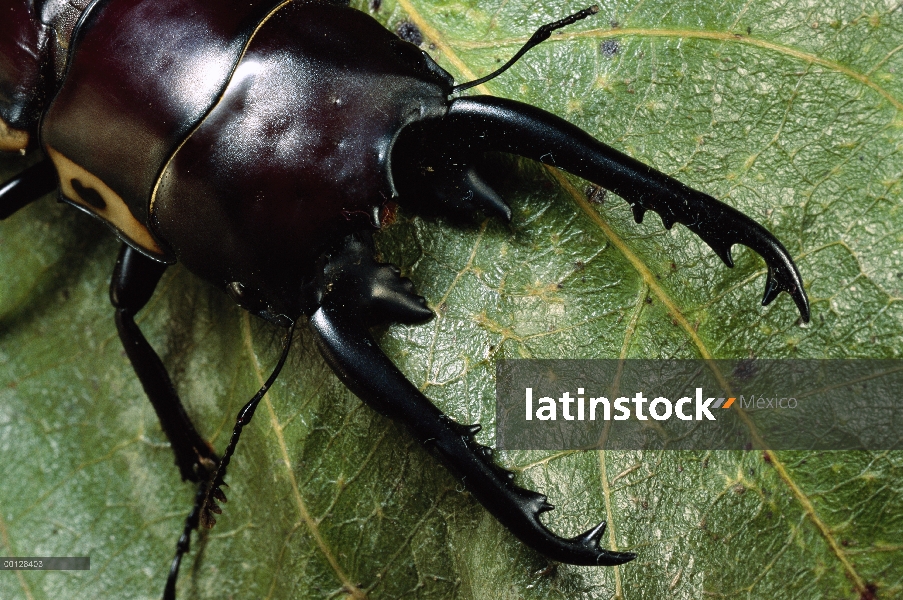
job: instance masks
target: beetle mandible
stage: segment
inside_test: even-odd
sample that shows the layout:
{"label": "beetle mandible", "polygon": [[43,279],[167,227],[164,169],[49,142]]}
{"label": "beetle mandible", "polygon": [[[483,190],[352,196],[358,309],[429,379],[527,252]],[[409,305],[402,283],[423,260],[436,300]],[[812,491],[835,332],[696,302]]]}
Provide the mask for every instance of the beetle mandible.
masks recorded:
{"label": "beetle mandible", "polygon": [[[667,229],[680,222],[706,242],[729,267],[733,244],[747,245],[762,256],[768,268],[763,305],[786,290],[807,322],[808,302],[798,270],[780,242],[750,217],[605,145],[565,120],[524,103],[487,96],[458,96],[460,92],[500,73],[554,30],[597,12],[595,6],[542,28],[505,66],[482,80],[459,85],[423,51],[393,35],[367,14],[331,2],[227,0],[213,4],[187,0],[3,0],[0,36],[0,149],[41,153],[41,159],[0,188],[0,219],[59,187],[61,199],[107,223],[123,242],[109,289],[119,335],[173,450],[182,478],[198,484],[197,499],[180,539],[163,597],[173,598],[180,563],[199,524],[214,525],[228,464],[240,434],[284,362],[295,323],[305,317],[328,364],[354,393],[378,412],[405,425],[413,437],[462,481],[473,496],[520,540],[552,560],[581,565],[619,565],[635,556],[599,548],[604,522],[569,540],[552,533],[538,518],[552,507],[543,495],[516,486],[512,474],[494,463],[490,449],[474,441],[479,425],[464,426],[448,418],[399,372],[370,336],[370,327],[393,323],[422,323],[433,313],[394,266],[376,262],[369,232],[378,229],[389,202],[462,219],[478,213],[509,220],[511,209],[477,174],[472,164],[483,152],[500,151],[549,163],[617,193],[629,203],[638,224],[649,209],[658,213]],[[195,430],[162,364],[134,321],[168,266],[176,262],[225,291],[244,309],[288,330],[280,363],[265,385],[240,413],[229,445],[221,456]]]}

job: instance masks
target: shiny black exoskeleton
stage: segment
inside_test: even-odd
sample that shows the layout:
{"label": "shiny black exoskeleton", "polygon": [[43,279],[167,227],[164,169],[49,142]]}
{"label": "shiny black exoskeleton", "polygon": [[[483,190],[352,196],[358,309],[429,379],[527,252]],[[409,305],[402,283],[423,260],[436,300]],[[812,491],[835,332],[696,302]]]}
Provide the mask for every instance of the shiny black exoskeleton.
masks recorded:
{"label": "shiny black exoskeleton", "polygon": [[[173,598],[179,564],[199,523],[211,526],[221,509],[225,472],[241,432],[284,362],[295,323],[304,316],[318,339],[323,355],[344,383],[377,412],[404,423],[414,437],[462,481],[475,498],[517,537],[550,559],[579,565],[618,565],[635,557],[599,548],[604,522],[569,540],[553,534],[538,517],[552,508],[543,495],[516,486],[512,474],[493,463],[491,450],[474,441],[479,427],[459,425],[441,412],[382,353],[368,331],[374,325],[423,322],[433,314],[395,267],[375,262],[369,232],[379,227],[388,203],[464,218],[480,212],[510,220],[510,208],[478,176],[471,164],[483,152],[500,150],[554,165],[617,193],[631,205],[637,223],[649,209],[658,213],[667,228],[679,222],[698,235],[731,267],[731,246],[743,243],[762,255],[768,268],[764,305],[786,290],[807,322],[810,312],[800,276],[785,248],[759,224],[739,212],[603,144],[561,118],[522,103],[486,96],[455,97],[474,83],[455,86],[452,77],[415,46],[398,39],[365,14],[326,1],[224,0],[214,3],[183,0],[0,0],[0,97],[0,150],[42,152],[43,159],[0,188],[0,219],[58,187],[62,199],[106,222],[124,242],[110,287],[117,327],[126,351],[172,445],[182,477],[200,484],[196,504],[186,522],[164,595]],[[167,266],[177,261],[228,293],[247,310],[289,330],[280,364],[264,387],[241,412],[231,440],[221,459],[189,420],[165,369],[133,320],[147,302]],[[591,8],[541,29],[510,63],[558,28],[596,12]]]}

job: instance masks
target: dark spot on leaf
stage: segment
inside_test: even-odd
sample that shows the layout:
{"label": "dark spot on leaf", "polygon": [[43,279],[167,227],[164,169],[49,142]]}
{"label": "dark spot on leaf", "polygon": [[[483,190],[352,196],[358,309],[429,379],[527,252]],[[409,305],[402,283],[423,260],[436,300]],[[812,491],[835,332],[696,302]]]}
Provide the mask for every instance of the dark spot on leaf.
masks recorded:
{"label": "dark spot on leaf", "polygon": [[737,363],[733,370],[732,375],[733,379],[742,381],[753,378],[757,374],[758,369],[755,363],[755,358],[749,358],[743,359]]}
{"label": "dark spot on leaf", "polygon": [[745,493],[746,489],[746,487],[742,484],[737,484],[733,486],[732,491],[737,494],[741,494]]}
{"label": "dark spot on leaf", "polygon": [[403,40],[418,46],[422,44],[423,40],[422,32],[412,23],[407,21],[402,21],[397,25],[396,30],[397,35]]}
{"label": "dark spot on leaf", "polygon": [[601,206],[605,203],[607,192],[605,189],[595,185],[586,186],[585,194],[588,201]]}
{"label": "dark spot on leaf", "polygon": [[382,2],[382,0],[370,0],[369,5],[370,10],[373,12],[378,12],[381,6]]}
{"label": "dark spot on leaf", "polygon": [[748,451],[752,450],[753,446],[751,442],[747,442],[744,446],[744,450],[747,451]]}
{"label": "dark spot on leaf", "polygon": [[610,22],[610,26],[612,29],[616,29],[620,27],[620,26],[619,22],[615,20],[611,20]]}
{"label": "dark spot on leaf", "polygon": [[877,600],[877,585],[874,583],[868,583],[865,587],[860,594],[860,600]]}
{"label": "dark spot on leaf", "polygon": [[752,32],[751,26],[748,26],[746,29],[747,35],[751,35],[751,30]]}
{"label": "dark spot on leaf", "polygon": [[612,58],[620,52],[620,44],[619,40],[615,38],[611,38],[603,41],[600,48],[602,55],[607,58]]}
{"label": "dark spot on leaf", "polygon": [[100,194],[100,193],[93,189],[85,186],[77,179],[72,179],[70,183],[75,191],[83,201],[97,209],[102,210],[106,208],[106,203]]}

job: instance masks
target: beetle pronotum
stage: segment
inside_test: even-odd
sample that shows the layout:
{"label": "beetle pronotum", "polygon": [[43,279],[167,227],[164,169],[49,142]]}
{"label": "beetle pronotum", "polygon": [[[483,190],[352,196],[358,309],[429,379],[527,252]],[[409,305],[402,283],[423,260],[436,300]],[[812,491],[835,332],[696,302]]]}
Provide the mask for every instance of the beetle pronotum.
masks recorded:
{"label": "beetle pronotum", "polygon": [[[42,149],[44,157],[0,190],[0,211],[6,217],[58,185],[64,199],[110,225],[124,242],[110,288],[120,337],[163,426],[183,478],[198,482],[197,502],[185,526],[164,596],[173,598],[179,565],[199,520],[213,526],[228,464],[240,432],[285,359],[288,341],[276,372],[244,410],[223,458],[196,430],[173,389],[166,371],[134,321],[169,264],[177,260],[230,295],[240,307],[292,332],[295,322],[306,317],[319,348],[343,382],[376,410],[397,421],[465,483],[466,489],[518,538],[552,560],[581,565],[619,565],[635,555],[599,548],[605,522],[569,539],[553,534],[538,517],[552,508],[543,495],[519,487],[474,437],[479,428],[450,421],[383,356],[368,332],[369,327],[393,323],[420,323],[433,313],[392,266],[375,262],[371,238],[359,232],[381,225],[391,200],[453,217],[471,217],[475,212],[510,220],[511,208],[473,171],[472,162],[482,152],[497,151],[522,155],[582,176],[616,192],[628,201],[638,223],[649,209],[660,214],[666,227],[682,222],[732,267],[731,246],[742,242],[764,256],[768,268],[763,305],[787,290],[806,321],[809,307],[797,268],[778,240],[747,216],[606,146],[560,118],[525,104],[487,96],[456,97],[472,84],[455,85],[450,75],[413,46],[399,41],[364,14],[323,2],[228,3],[212,7],[181,1],[111,0],[74,5],[48,3],[41,14],[45,27],[35,34],[21,25],[37,18],[30,3],[8,0],[17,44],[2,47],[8,58],[32,44],[37,63],[14,62],[5,79],[3,142],[8,150]],[[555,29],[597,12],[594,7],[540,30],[536,43]]]}

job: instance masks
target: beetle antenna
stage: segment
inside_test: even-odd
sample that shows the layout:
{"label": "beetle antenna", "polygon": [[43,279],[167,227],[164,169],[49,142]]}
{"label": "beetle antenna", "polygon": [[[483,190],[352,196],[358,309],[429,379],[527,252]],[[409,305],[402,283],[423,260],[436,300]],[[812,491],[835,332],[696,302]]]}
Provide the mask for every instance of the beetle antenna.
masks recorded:
{"label": "beetle antenna", "polygon": [[273,372],[257,393],[239,412],[231,438],[223,457],[219,462],[217,470],[212,480],[200,484],[193,507],[185,521],[184,529],[177,544],[177,551],[172,563],[164,590],[163,600],[175,600],[175,589],[182,557],[190,551],[191,532],[201,524],[208,528],[212,527],[216,522],[211,513],[220,514],[222,511],[215,500],[226,502],[226,498],[220,487],[225,485],[224,479],[226,468],[235,449],[243,427],[249,423],[259,402],[277,378],[287,358],[293,335],[295,324],[293,323],[289,328],[283,341],[282,354]]}
{"label": "beetle antenna", "polygon": [[283,347],[281,356],[273,372],[252,399],[239,411],[231,438],[222,458],[219,462],[217,470],[205,493],[202,509],[199,516],[200,523],[207,528],[212,528],[217,522],[212,513],[221,514],[222,510],[216,501],[225,503],[227,499],[221,488],[226,485],[224,479],[227,467],[234,452],[243,429],[251,420],[260,401],[277,378],[287,358],[291,344],[295,326],[294,322],[289,328],[283,341]]}
{"label": "beetle antenna", "polygon": [[599,12],[599,5],[593,5],[558,21],[547,24],[539,28],[522,48],[507,62],[500,68],[488,75],[476,80],[457,85],[452,88],[452,93],[463,91],[482,84],[496,77],[508,69],[521,58],[524,54],[537,45],[548,39],[553,31],[564,27],[586,18]]}

